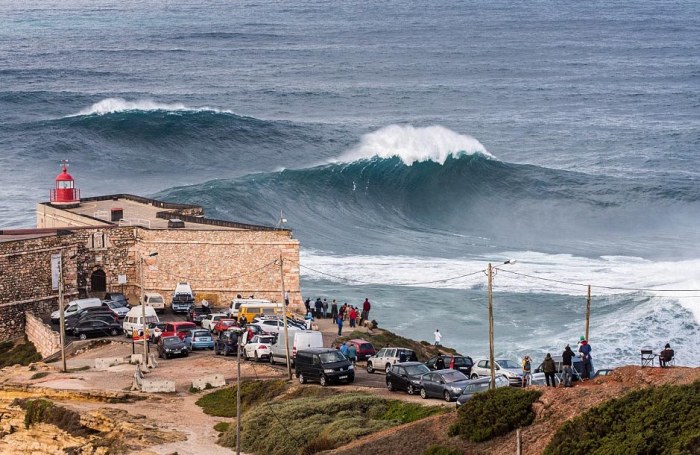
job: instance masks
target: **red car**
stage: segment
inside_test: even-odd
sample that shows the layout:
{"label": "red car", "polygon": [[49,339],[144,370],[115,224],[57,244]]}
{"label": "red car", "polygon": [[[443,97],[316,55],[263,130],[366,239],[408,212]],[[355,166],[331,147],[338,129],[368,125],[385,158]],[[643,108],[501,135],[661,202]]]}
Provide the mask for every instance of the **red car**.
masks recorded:
{"label": "red car", "polygon": [[178,336],[180,340],[184,340],[185,336],[185,332],[191,330],[198,329],[197,325],[192,322],[183,322],[179,321],[177,322],[167,322],[161,334],[161,338],[171,336]]}
{"label": "red car", "polygon": [[234,319],[220,319],[212,328],[212,333],[224,332],[232,327],[238,327],[237,321]]}
{"label": "red car", "polygon": [[357,353],[357,360],[365,360],[370,357],[376,354],[376,351],[373,345],[369,342],[365,340],[361,339],[353,339],[348,341],[355,346]]}

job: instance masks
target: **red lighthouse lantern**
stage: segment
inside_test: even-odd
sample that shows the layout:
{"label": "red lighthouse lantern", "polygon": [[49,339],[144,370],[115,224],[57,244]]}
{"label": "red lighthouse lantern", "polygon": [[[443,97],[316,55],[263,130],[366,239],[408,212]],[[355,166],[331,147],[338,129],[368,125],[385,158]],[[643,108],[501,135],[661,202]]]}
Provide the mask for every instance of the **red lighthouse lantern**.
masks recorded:
{"label": "red lighthouse lantern", "polygon": [[68,160],[62,160],[62,171],[55,179],[55,188],[51,190],[50,199],[52,205],[76,205],[80,203],[80,194],[79,189],[75,188],[75,183],[73,177],[67,172]]}

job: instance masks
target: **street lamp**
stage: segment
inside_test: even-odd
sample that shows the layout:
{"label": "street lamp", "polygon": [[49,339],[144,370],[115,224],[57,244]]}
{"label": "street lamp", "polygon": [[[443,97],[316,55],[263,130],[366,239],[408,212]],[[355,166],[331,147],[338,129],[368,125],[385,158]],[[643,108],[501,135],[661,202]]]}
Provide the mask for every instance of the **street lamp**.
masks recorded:
{"label": "street lamp", "polygon": [[[489,354],[490,376],[490,389],[496,389],[495,372],[494,336],[493,306],[492,302],[493,284],[493,272],[495,268],[489,262],[487,271],[488,279],[488,302],[489,336]],[[515,263],[515,260],[508,260],[502,263],[504,265]]]}
{"label": "street lamp", "polygon": [[140,261],[140,280],[141,284],[140,289],[140,303],[142,307],[142,327],[143,349],[143,357],[142,361],[143,369],[147,371],[147,354],[148,346],[147,348],[146,325],[146,316],[144,296],[144,287],[145,283],[144,272],[144,265],[147,259],[158,255],[158,252],[153,252],[145,256],[141,256]]}

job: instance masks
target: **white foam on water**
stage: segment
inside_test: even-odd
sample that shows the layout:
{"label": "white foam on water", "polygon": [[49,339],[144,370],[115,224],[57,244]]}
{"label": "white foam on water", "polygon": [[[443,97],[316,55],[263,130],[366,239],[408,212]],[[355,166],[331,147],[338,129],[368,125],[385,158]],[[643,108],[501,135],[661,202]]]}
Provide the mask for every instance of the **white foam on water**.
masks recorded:
{"label": "white foam on water", "polygon": [[468,135],[458,133],[439,125],[424,127],[416,127],[409,125],[388,125],[376,131],[363,135],[358,145],[343,154],[332,162],[352,162],[365,159],[399,157],[407,166],[416,162],[431,161],[443,164],[448,157],[456,157],[463,155],[481,154],[490,158],[494,158],[478,140]]}
{"label": "white foam on water", "polygon": [[145,99],[133,101],[128,101],[122,98],[106,98],[74,114],[67,117],[98,115],[104,115],[123,112],[134,111],[145,111],[190,112],[209,112],[235,114],[234,112],[207,107],[192,108],[180,103],[162,103],[151,100]]}

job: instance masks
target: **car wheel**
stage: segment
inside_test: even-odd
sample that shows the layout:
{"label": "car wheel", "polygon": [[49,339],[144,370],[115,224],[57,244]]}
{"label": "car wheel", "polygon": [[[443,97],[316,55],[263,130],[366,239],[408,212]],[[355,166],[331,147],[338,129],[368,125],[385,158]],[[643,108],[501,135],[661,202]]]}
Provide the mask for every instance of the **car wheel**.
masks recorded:
{"label": "car wheel", "polygon": [[129,332],[128,334],[127,330],[123,330],[124,335],[127,339],[129,336]]}
{"label": "car wheel", "polygon": [[112,336],[116,336],[118,333],[117,329],[111,329],[110,334]]}
{"label": "car wheel", "polygon": [[386,383],[387,389],[390,391],[394,391],[394,387],[392,382],[390,381],[392,380],[387,380]]}
{"label": "car wheel", "polygon": [[320,385],[324,387],[328,385],[328,381],[325,375],[321,375],[319,380],[320,384]]}
{"label": "car wheel", "polygon": [[165,355],[165,358],[166,360],[170,358],[170,355],[167,353],[163,354]]}
{"label": "car wheel", "polygon": [[388,362],[385,366],[385,372],[388,372],[390,369],[391,368],[391,364],[389,363]]}
{"label": "car wheel", "polygon": [[189,355],[189,351],[185,351],[184,356],[184,357],[188,357]]}
{"label": "car wheel", "polygon": [[80,332],[79,337],[81,340],[85,340],[87,339],[87,335],[85,333],[81,333]]}
{"label": "car wheel", "polygon": [[159,358],[163,358],[162,354],[159,350],[158,352],[158,356]]}
{"label": "car wheel", "polygon": [[414,395],[415,391],[412,385],[409,384],[407,388],[407,393],[410,395]]}
{"label": "car wheel", "polygon": [[420,392],[420,394],[421,398],[425,399],[427,398],[427,394],[424,388],[421,387]]}
{"label": "car wheel", "polygon": [[353,376],[349,377],[347,381],[349,383],[353,383],[355,379],[355,378],[354,374]]}
{"label": "car wheel", "polygon": [[274,358],[272,354],[270,354],[269,359],[269,361],[271,365],[275,365],[275,363]]}
{"label": "car wheel", "polygon": [[300,384],[304,384],[306,383],[306,379],[303,374],[304,373],[299,373],[297,376],[300,383]]}
{"label": "car wheel", "polygon": [[480,377],[476,374],[472,374],[471,377],[471,379],[477,379]]}
{"label": "car wheel", "polygon": [[368,373],[370,373],[370,374],[374,372],[374,369],[371,362],[368,361],[367,363],[367,367],[366,368]]}
{"label": "car wheel", "polygon": [[444,398],[446,402],[451,402],[452,400],[452,398],[447,390],[445,390],[443,394],[443,398]]}
{"label": "car wheel", "polygon": [[256,350],[254,353],[254,359],[256,363],[260,361],[260,359]]}

